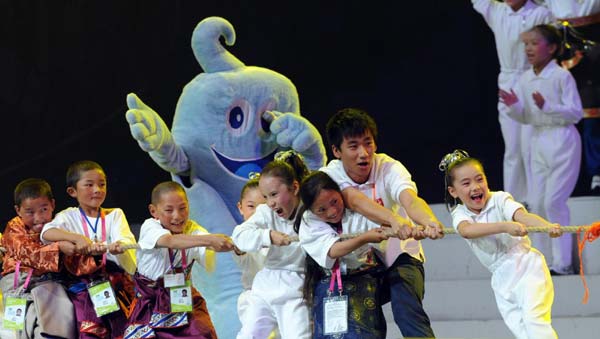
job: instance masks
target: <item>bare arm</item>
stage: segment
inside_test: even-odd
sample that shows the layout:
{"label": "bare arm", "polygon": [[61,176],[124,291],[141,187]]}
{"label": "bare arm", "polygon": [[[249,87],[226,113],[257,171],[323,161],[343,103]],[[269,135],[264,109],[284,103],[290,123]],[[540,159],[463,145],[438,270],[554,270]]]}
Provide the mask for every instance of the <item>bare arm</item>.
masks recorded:
{"label": "bare arm", "polygon": [[86,254],[90,252],[90,246],[93,242],[91,240],[81,234],[69,232],[58,228],[50,228],[43,233],[44,240],[49,241],[55,242],[60,241],[67,241],[73,243],[75,246],[75,252],[83,254]]}
{"label": "bare arm", "polygon": [[400,202],[405,209],[409,217],[417,223],[426,227],[426,235],[432,239],[441,238],[443,237],[443,225],[437,218],[428,204],[420,197],[417,194],[413,189],[405,189],[400,193],[399,200]]}
{"label": "bare arm", "polygon": [[522,223],[528,227],[550,227],[552,228],[549,233],[551,237],[557,237],[562,235],[562,230],[560,229],[560,225],[551,223],[543,218],[534,213],[530,213],[523,208],[520,208],[514,213],[513,218],[516,222]]}
{"label": "bare arm", "polygon": [[347,207],[363,215],[372,221],[384,225],[390,225],[394,231],[398,234],[400,239],[406,239],[410,237],[412,233],[412,225],[408,220],[371,200],[357,189],[352,187],[348,187],[342,191],[343,197]]}
{"label": "bare arm", "polygon": [[523,236],[527,234],[526,228],[522,223],[507,221],[509,222],[480,223],[470,223],[467,221],[462,221],[458,226],[458,231],[461,236],[467,239],[473,239],[501,233],[508,233],[514,236]]}
{"label": "bare arm", "polygon": [[359,247],[368,243],[377,243],[387,239],[389,237],[385,235],[383,228],[375,228],[377,229],[372,229],[362,234],[355,238],[353,238],[343,241],[338,241],[333,244],[330,248],[327,255],[331,258],[336,259],[344,256],[359,248]]}
{"label": "bare arm", "polygon": [[192,235],[180,234],[166,234],[159,238],[156,244],[156,247],[179,249],[186,249],[194,247],[208,247],[218,252],[225,252],[233,250],[233,243],[228,236],[221,234]]}

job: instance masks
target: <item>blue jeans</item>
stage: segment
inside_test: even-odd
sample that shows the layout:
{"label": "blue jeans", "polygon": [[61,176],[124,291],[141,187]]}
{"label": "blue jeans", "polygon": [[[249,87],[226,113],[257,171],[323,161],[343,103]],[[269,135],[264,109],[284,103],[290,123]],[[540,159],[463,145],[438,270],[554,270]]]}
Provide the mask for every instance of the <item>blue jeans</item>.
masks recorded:
{"label": "blue jeans", "polygon": [[402,334],[406,338],[435,338],[428,316],[423,308],[422,302],[424,295],[424,270],[422,262],[419,261],[406,253],[402,253],[396,260],[393,265],[386,270],[384,274],[384,283],[383,290],[385,294],[382,301],[382,305],[390,301],[394,319]]}

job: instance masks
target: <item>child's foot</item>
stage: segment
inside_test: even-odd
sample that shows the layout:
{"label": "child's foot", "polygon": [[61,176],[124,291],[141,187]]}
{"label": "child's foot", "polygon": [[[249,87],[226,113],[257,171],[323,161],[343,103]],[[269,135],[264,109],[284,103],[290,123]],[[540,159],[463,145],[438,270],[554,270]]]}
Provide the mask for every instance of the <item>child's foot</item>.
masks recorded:
{"label": "child's foot", "polygon": [[595,175],[592,177],[591,188],[592,193],[600,195],[600,175]]}
{"label": "child's foot", "polygon": [[558,269],[551,268],[550,271],[551,276],[555,276],[570,275],[574,274],[574,270],[573,270],[572,266],[569,266],[564,268]]}

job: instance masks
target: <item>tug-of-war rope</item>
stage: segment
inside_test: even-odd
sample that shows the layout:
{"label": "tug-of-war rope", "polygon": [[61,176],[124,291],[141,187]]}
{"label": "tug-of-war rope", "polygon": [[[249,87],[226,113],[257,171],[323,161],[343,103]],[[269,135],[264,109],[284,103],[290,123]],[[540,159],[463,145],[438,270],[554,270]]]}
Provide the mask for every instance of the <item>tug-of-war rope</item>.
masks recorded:
{"label": "tug-of-war rope", "polygon": [[[592,242],[600,237],[600,220],[589,225],[573,226],[561,226],[562,233],[577,233],[578,250],[580,267],[580,276],[584,286],[584,294],[582,302],[584,304],[588,303],[589,296],[589,289],[584,274],[582,255],[583,250],[587,242]],[[554,228],[550,227],[527,227],[528,233],[547,233]],[[136,250],[141,248],[138,244],[124,244],[120,246],[124,250]],[[349,233],[345,234],[340,234],[341,239],[345,240],[357,237],[364,233]],[[457,231],[453,228],[443,228],[442,231],[445,234],[457,234]],[[299,241],[298,236],[291,235],[287,238],[292,242],[296,242]],[[388,231],[387,229],[383,232],[390,237],[395,237],[395,235],[390,228]],[[211,258],[215,255],[212,251],[207,251],[207,252]],[[0,247],[0,252],[6,252],[5,247]],[[214,259],[209,261],[214,263]],[[423,226],[416,226],[421,228]]]}

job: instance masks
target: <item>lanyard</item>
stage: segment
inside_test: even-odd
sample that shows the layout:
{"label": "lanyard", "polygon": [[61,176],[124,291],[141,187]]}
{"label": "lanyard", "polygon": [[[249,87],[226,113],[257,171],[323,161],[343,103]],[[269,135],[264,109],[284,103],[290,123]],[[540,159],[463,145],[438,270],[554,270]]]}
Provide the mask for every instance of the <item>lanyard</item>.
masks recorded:
{"label": "lanyard", "polygon": [[[16,290],[18,286],[18,282],[20,274],[20,267],[21,261],[17,261],[14,276],[13,286],[15,290]],[[23,286],[23,290],[26,290],[32,276],[33,270],[33,268],[31,268],[28,273],[25,282]]]}
{"label": "lanyard", "polygon": [[[106,227],[104,211],[100,208],[98,217],[96,220],[94,228],[89,221],[82,208],[80,207],[80,211],[84,232],[86,237],[90,239],[88,228],[88,224],[94,233],[94,241],[97,242],[97,228],[98,220],[100,219],[102,220],[101,224],[102,228],[102,236],[101,241],[104,242],[106,241]],[[102,257],[102,264],[105,268],[107,255],[105,252]]]}
{"label": "lanyard", "polygon": [[[169,251],[170,265],[172,271],[174,272],[174,262],[176,258],[177,251],[176,249],[174,253],[173,250],[169,248],[168,251]],[[185,273],[187,266],[186,254],[186,250],[184,248],[182,251],[181,249],[182,263],[182,268],[184,272]]]}
{"label": "lanyard", "polygon": [[100,208],[98,215],[98,217],[95,222],[95,225],[93,226],[85,214],[82,208],[80,206],[80,212],[83,226],[84,232],[86,236],[87,237],[91,239],[89,235],[88,226],[91,228],[94,233],[94,240],[96,243],[97,239],[97,230],[98,222],[101,218],[102,222],[102,237],[101,241],[104,242],[106,239],[106,233],[105,218],[103,210]]}
{"label": "lanyard", "polygon": [[[339,294],[342,295],[343,289],[341,277],[341,271],[339,266],[340,258],[338,258],[334,264],[332,268],[332,272],[329,289],[328,290],[328,294],[330,295],[333,293],[336,280],[337,280],[338,290]],[[337,233],[340,234],[342,233],[342,228],[339,224],[336,228]]]}

